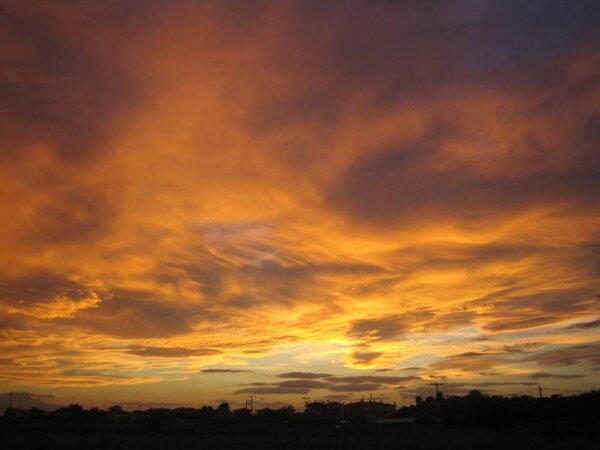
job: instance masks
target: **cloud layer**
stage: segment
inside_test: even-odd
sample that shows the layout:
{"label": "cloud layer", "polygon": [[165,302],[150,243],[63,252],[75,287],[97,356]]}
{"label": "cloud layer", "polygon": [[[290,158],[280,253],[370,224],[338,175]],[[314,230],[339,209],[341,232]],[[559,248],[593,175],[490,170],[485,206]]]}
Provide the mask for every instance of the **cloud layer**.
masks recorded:
{"label": "cloud layer", "polygon": [[[459,378],[498,389],[547,378],[575,389],[590,389],[598,366],[600,286],[600,56],[598,28],[600,9],[594,2],[507,2],[463,1],[451,5],[384,2],[250,2],[235,6],[218,2],[31,2],[7,1],[0,16],[0,215],[0,385],[25,391],[57,389],[69,397],[103,401],[102,385],[122,385],[126,399],[151,395],[154,402],[187,402],[191,391],[203,401],[248,393],[280,395],[288,400],[312,391],[322,396],[374,391],[395,399],[402,388],[415,394],[434,377]],[[193,391],[198,383],[209,387],[210,394]]]}

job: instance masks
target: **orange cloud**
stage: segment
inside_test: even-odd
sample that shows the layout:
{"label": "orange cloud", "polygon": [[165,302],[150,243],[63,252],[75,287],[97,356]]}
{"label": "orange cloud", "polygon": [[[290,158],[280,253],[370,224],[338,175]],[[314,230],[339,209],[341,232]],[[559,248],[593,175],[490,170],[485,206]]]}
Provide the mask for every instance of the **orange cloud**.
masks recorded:
{"label": "orange cloud", "polygon": [[[152,385],[153,402],[189,401],[172,398],[172,382],[207,401],[195,386],[205,382],[218,397],[256,392],[293,399],[313,389],[322,394],[379,390],[396,396],[398,388],[380,380],[331,384],[300,375],[373,376],[368,370],[389,370],[413,392],[420,392],[422,380],[406,377],[405,367],[426,367],[443,376],[460,375],[502,390],[528,380],[547,366],[572,365],[578,387],[589,388],[596,361],[585,352],[599,339],[597,323],[600,196],[597,119],[599,100],[597,30],[575,4],[516,13],[508,5],[467,6],[331,3],[309,6],[300,2],[247,4],[234,10],[220,3],[90,2],[78,4],[9,1],[2,16],[0,63],[0,215],[0,328],[3,358],[0,379],[5,384],[65,386]],[[298,374],[292,381],[238,388],[239,384],[279,373]],[[528,359],[491,351],[536,342]],[[235,382],[206,378],[212,367],[228,367]],[[581,357],[565,359],[555,345],[572,345]]]}

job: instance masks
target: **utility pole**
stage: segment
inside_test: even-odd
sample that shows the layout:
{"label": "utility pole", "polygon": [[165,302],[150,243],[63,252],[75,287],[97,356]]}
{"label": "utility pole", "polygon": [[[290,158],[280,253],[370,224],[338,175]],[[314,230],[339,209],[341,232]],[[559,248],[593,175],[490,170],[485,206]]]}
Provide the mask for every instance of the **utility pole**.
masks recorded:
{"label": "utility pole", "polygon": [[12,409],[13,405],[13,392],[10,392],[9,397],[9,409]]}
{"label": "utility pole", "polygon": [[543,397],[543,393],[541,385],[539,385],[538,388],[539,394],[539,398],[542,399]]}
{"label": "utility pole", "polygon": [[436,390],[436,398],[437,400],[439,390],[439,386],[443,386],[443,383],[439,383],[435,382],[436,383],[430,383],[430,385],[435,386]]}
{"label": "utility pole", "polygon": [[251,415],[253,415],[253,401],[254,395],[251,395],[249,396],[250,400],[250,407]]}
{"label": "utility pole", "polygon": [[304,404],[305,408],[305,410],[307,406],[310,401],[310,397],[302,397],[303,401],[304,399]]}

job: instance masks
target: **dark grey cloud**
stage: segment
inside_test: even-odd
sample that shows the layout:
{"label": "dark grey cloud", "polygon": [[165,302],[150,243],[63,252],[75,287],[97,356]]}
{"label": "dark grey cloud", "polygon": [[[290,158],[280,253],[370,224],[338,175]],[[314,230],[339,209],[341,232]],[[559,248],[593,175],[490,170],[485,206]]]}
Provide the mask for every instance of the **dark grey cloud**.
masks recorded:
{"label": "dark grey cloud", "polygon": [[[308,393],[310,390],[317,389],[327,390],[333,392],[363,392],[376,391],[384,388],[390,385],[400,382],[416,380],[421,378],[414,376],[381,376],[377,375],[337,377],[326,374],[318,374],[314,373],[300,372],[305,378],[282,381],[274,383],[255,382],[242,384],[247,387],[234,392],[238,394],[246,393],[267,394],[300,393]],[[291,373],[279,375],[279,377],[286,378]]]}
{"label": "dark grey cloud", "polygon": [[473,324],[473,320],[477,317],[477,313],[475,311],[463,309],[444,313],[436,312],[432,320],[426,323],[423,327],[426,329],[442,331],[451,329],[456,327],[467,326]]}
{"label": "dark grey cloud", "polygon": [[579,374],[558,374],[542,372],[537,372],[529,375],[530,378],[536,380],[549,378],[560,379],[572,379],[583,378],[586,376]]}
{"label": "dark grey cloud", "polygon": [[119,370],[107,370],[87,369],[78,367],[64,370],[54,376],[54,379],[50,380],[52,383],[86,385],[115,384],[127,382],[133,380],[139,380],[141,379],[133,375],[122,373],[114,373]]}
{"label": "dark grey cloud", "polygon": [[[485,331],[498,332],[541,326],[563,321],[566,317],[589,313],[597,308],[600,303],[600,298],[595,287],[591,285],[587,287],[576,287],[560,289],[547,289],[542,292],[534,292],[530,294],[521,295],[507,291],[499,291],[497,295],[485,297],[474,301],[472,305],[485,306],[494,312],[488,316],[488,320],[484,326]],[[585,273],[580,276],[585,277]]]}
{"label": "dark grey cloud", "polygon": [[[484,352],[468,352],[447,357],[429,365],[430,369],[440,370],[449,369],[457,369],[484,374],[498,365],[511,365],[531,362],[535,362],[543,366],[565,366],[583,363],[591,363],[595,365],[600,365],[600,344],[594,343],[572,346],[565,346],[539,352],[540,343],[529,343],[523,345],[505,346],[500,350]],[[548,374],[542,372],[533,375],[541,378]],[[497,376],[499,372],[493,372],[488,375]]]}
{"label": "dark grey cloud", "polygon": [[112,224],[118,213],[115,199],[109,200],[108,196],[91,187],[81,185],[76,188],[66,186],[47,188],[52,194],[42,201],[27,205],[31,210],[26,219],[22,219],[22,231],[27,237],[28,243],[35,246],[46,245],[55,245],[59,243],[78,242],[82,240],[99,239],[108,233]]}
{"label": "dark grey cloud", "polygon": [[573,168],[559,172],[533,173],[517,179],[509,179],[479,175],[467,167],[451,168],[431,172],[428,165],[429,161],[434,159],[443,146],[443,138],[434,133],[427,141],[409,148],[387,149],[372,152],[362,160],[356,162],[333,188],[329,195],[332,207],[337,208],[361,221],[367,221],[380,226],[396,226],[413,225],[421,221],[442,220],[449,217],[466,223],[476,217],[483,221],[497,218],[499,214],[522,211],[536,205],[560,201],[575,204],[596,204],[600,194],[600,167]]}
{"label": "dark grey cloud", "polygon": [[529,343],[520,344],[512,345],[504,345],[502,348],[502,352],[507,353],[517,354],[524,353],[529,353],[539,348],[542,344],[535,342],[531,342]]}
{"label": "dark grey cloud", "polygon": [[[286,264],[285,260],[281,261],[272,260],[262,262],[259,266],[254,263],[246,265],[238,269],[236,274],[239,278],[244,280],[249,290],[254,292],[254,297],[263,300],[258,302],[264,304],[264,301],[282,303],[289,303],[291,299],[300,296],[307,298],[322,295],[322,290],[318,295],[316,285],[321,289],[334,277],[367,275],[385,272],[385,269],[375,265],[360,263],[337,264],[331,263],[322,263]],[[252,304],[246,297],[246,303]]]}
{"label": "dark grey cloud", "polygon": [[[444,330],[456,327],[469,325],[476,316],[475,312],[467,310],[461,310],[446,312],[438,312],[431,308],[424,308],[411,310],[401,314],[364,319],[352,322],[349,327],[348,336],[370,341],[388,341],[402,339],[410,332],[420,331],[424,332],[434,330]],[[370,363],[382,354],[359,348],[353,354],[353,358],[359,363]]]}
{"label": "dark grey cloud", "polygon": [[[259,114],[248,113],[248,127],[255,133],[273,132],[310,121],[326,137],[334,133],[348,102],[348,92],[363,92],[366,85],[376,104],[385,106],[422,101],[444,91],[453,92],[464,88],[465,84],[472,84],[495,90],[526,92],[548,90],[564,81],[565,74],[544,64],[560,58],[597,37],[598,33],[593,24],[600,14],[594,2],[517,4],[510,2],[510,6],[489,2],[435,3],[384,2],[366,5],[361,2],[330,2],[317,4],[300,2],[291,9],[295,20],[288,22],[288,28],[281,40],[272,44],[269,49],[272,57],[293,72],[303,71],[304,77],[292,80],[286,89],[266,97],[255,107]],[[296,163],[315,159],[310,146],[290,146],[290,158]],[[318,80],[307,86],[307,80]]]}
{"label": "dark grey cloud", "polygon": [[[17,278],[8,278],[0,279],[0,305],[5,305],[21,311],[25,314],[42,314],[40,307],[46,308],[48,316],[40,319],[51,320],[53,325],[87,329],[118,337],[158,337],[185,333],[191,331],[190,322],[195,319],[207,319],[215,316],[198,307],[190,307],[174,299],[159,298],[153,293],[149,292],[107,288],[94,281],[75,276],[67,276],[50,272],[36,272]],[[72,311],[67,318],[60,308],[56,309],[62,316],[53,317],[53,302],[60,301],[62,305],[66,302],[72,303]],[[81,302],[90,300],[97,303],[92,305],[87,303],[80,306]]]}
{"label": "dark grey cloud", "polygon": [[234,394],[306,394],[309,390],[309,388],[298,388],[279,386],[264,386],[258,387],[245,388],[235,391]]}
{"label": "dark grey cloud", "polygon": [[381,352],[369,351],[363,350],[357,350],[352,353],[352,357],[354,361],[362,364],[369,364],[384,354]]}
{"label": "dark grey cloud", "polygon": [[564,346],[532,355],[523,360],[535,362],[542,366],[567,366],[582,363],[590,363],[597,366],[600,365],[600,343],[594,341],[593,343],[571,346]]}
{"label": "dark grey cloud", "polygon": [[295,380],[283,381],[276,384],[281,387],[292,388],[302,388],[302,389],[306,388],[311,389],[320,388],[324,388],[328,387],[328,383],[320,381],[314,380],[309,380],[303,379],[305,380]]}
{"label": "dark grey cloud", "polygon": [[168,347],[146,346],[135,345],[129,347],[124,350],[127,353],[133,354],[138,356],[151,357],[179,358],[197,356],[205,356],[218,354],[222,351],[212,348],[198,348],[176,347]]}
{"label": "dark grey cloud", "polygon": [[330,387],[329,383],[312,379],[294,379],[273,383],[255,382],[242,384],[245,386],[249,386],[234,392],[236,394],[246,393],[267,394],[293,394],[297,393],[302,394],[306,393],[313,389],[325,389]]}
{"label": "dark grey cloud", "polygon": [[[15,330],[22,330],[26,328],[26,320],[21,316],[17,316],[13,314],[13,315],[4,316],[0,316],[0,331],[12,329]],[[1,301],[0,299],[0,303],[4,303]]]}
{"label": "dark grey cloud", "polygon": [[61,275],[49,272],[38,272],[29,274],[18,278],[0,279],[0,302],[28,305],[33,305],[39,303],[44,303],[56,297],[64,297],[74,301],[84,300],[91,297],[93,290],[89,285],[68,278]]}
{"label": "dark grey cloud", "polygon": [[187,305],[174,298],[162,298],[151,292],[120,289],[112,289],[110,298],[102,302],[92,311],[82,311],[74,322],[66,319],[59,321],[65,325],[74,325],[82,328],[89,329],[112,336],[129,338],[138,337],[163,337],[187,333],[191,331],[191,322],[195,319],[202,319],[207,320],[215,316],[201,307]]}
{"label": "dark grey cloud", "polygon": [[239,369],[216,368],[215,368],[211,368],[207,369],[202,369],[201,372],[204,373],[216,373],[220,374],[225,373],[237,373],[252,372],[251,370]]}
{"label": "dark grey cloud", "polygon": [[18,157],[23,150],[21,144],[28,141],[47,140],[55,145],[56,154],[60,159],[70,162],[80,162],[97,156],[109,134],[114,131],[114,118],[132,108],[140,99],[143,85],[125,63],[125,59],[120,57],[119,39],[103,39],[103,46],[88,45],[77,36],[82,26],[97,34],[107,31],[114,23],[106,16],[97,15],[97,8],[83,8],[79,5],[62,5],[63,10],[45,7],[37,2],[26,3],[10,1],[4,4],[0,23],[5,41],[22,52],[6,53],[0,62],[3,74],[0,78],[0,104],[11,119],[2,122],[1,133],[9,139],[2,152],[3,156]]}
{"label": "dark grey cloud", "polygon": [[329,377],[327,380],[333,383],[374,383],[391,384],[420,379],[420,377],[414,376],[390,376],[368,375],[361,376],[346,376],[338,377],[340,376]]}
{"label": "dark grey cloud", "polygon": [[332,376],[332,374],[324,373],[302,372],[288,372],[277,375],[277,377],[284,378],[308,379],[316,379],[330,377]]}
{"label": "dark grey cloud", "polygon": [[[77,310],[92,307],[94,302],[101,302],[108,297],[108,292],[100,286],[90,280],[86,280],[80,277],[69,277],[56,273],[44,271],[42,272],[32,272],[21,277],[0,279],[0,304],[15,311],[14,318],[8,317],[0,317],[0,327],[3,323],[17,325],[26,325],[23,321],[19,320],[20,314],[37,316],[41,319],[50,319],[58,315],[64,315],[68,312],[75,315]],[[69,303],[72,311],[65,310]]]}
{"label": "dark grey cloud", "polygon": [[581,322],[575,323],[564,328],[565,331],[573,331],[586,330],[600,327],[600,319],[596,320],[587,322]]}
{"label": "dark grey cloud", "polygon": [[[335,284],[334,279],[344,276],[359,277],[385,273],[386,269],[377,265],[354,261],[344,262],[320,262],[298,261],[298,255],[288,254],[285,250],[260,242],[254,242],[250,239],[243,243],[229,243],[226,238],[232,227],[218,223],[195,231],[199,241],[204,242],[208,240],[209,245],[200,245],[193,247],[197,257],[196,263],[163,266],[157,281],[176,285],[181,280],[193,280],[197,283],[198,289],[207,299],[214,299],[233,308],[245,310],[272,304],[289,305],[299,297],[307,299],[318,298],[322,300],[324,287]],[[245,291],[241,294],[232,294],[228,291],[226,280],[233,278],[243,280]],[[218,248],[220,253],[234,256],[244,263],[234,265],[228,260],[214,255],[215,251],[208,247]],[[331,306],[335,306],[335,297],[331,296]],[[215,228],[225,228],[226,231],[215,232]],[[238,224],[238,228],[242,229],[242,224]]]}
{"label": "dark grey cloud", "polygon": [[403,314],[358,320],[350,324],[349,336],[379,341],[393,340],[402,336],[408,331],[434,317],[434,313],[430,310],[425,309],[407,312]]}
{"label": "dark grey cloud", "polygon": [[430,369],[440,370],[451,369],[459,369],[471,372],[480,372],[480,371],[493,369],[496,365],[507,364],[514,362],[501,353],[490,353],[492,354],[477,352],[467,352],[464,353],[448,357],[429,365]]}

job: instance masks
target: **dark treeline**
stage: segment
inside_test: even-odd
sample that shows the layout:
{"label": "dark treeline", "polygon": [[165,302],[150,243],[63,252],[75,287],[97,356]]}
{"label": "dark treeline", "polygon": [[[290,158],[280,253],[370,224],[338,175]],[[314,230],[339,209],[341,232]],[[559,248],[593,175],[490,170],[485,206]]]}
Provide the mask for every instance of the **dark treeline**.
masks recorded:
{"label": "dark treeline", "polygon": [[211,406],[203,406],[199,408],[183,407],[171,409],[167,408],[154,408],[129,412],[116,405],[105,410],[97,408],[84,409],[81,405],[73,404],[50,412],[36,408],[27,409],[7,408],[0,422],[0,431],[36,429],[47,431],[63,431],[86,430],[90,431],[159,432],[194,430],[197,425],[205,424],[212,425],[221,424],[228,425],[246,423],[287,423],[291,421],[303,422],[304,414],[298,413],[290,406],[277,409],[260,409],[252,413],[249,409],[243,408],[232,411],[228,403],[221,403],[216,409]]}
{"label": "dark treeline", "polygon": [[[253,414],[246,408],[231,410],[227,403],[223,403],[216,408],[209,406],[198,408],[158,408],[129,412],[116,405],[105,410],[95,408],[85,409],[75,404],[49,412],[34,408],[28,410],[8,408],[0,420],[0,431],[37,429],[47,431],[95,430],[100,431],[147,432],[192,431],[202,424],[232,426],[238,424],[268,423],[308,425],[328,422],[294,410],[291,406],[278,409],[259,409]],[[443,424],[451,426],[500,426],[544,421],[590,419],[600,419],[600,391],[593,391],[574,396],[554,396],[547,398],[536,398],[529,396],[505,397],[484,395],[478,391],[471,391],[468,395],[444,397],[441,393],[437,398],[430,397],[424,400],[418,397],[414,405],[401,407],[390,417],[395,418],[412,418],[416,424]]]}
{"label": "dark treeline", "polygon": [[551,420],[570,420],[586,418],[600,418],[600,391],[593,391],[571,396],[554,395],[550,397],[541,398],[529,396],[521,396],[505,397],[496,395],[492,396],[484,395],[479,390],[473,390],[468,395],[444,397],[441,392],[436,398],[429,397],[424,400],[419,397],[416,398],[416,404],[402,407],[395,412],[394,417],[414,418],[415,422],[422,423],[443,423],[449,425],[472,426],[497,426],[528,422]]}

